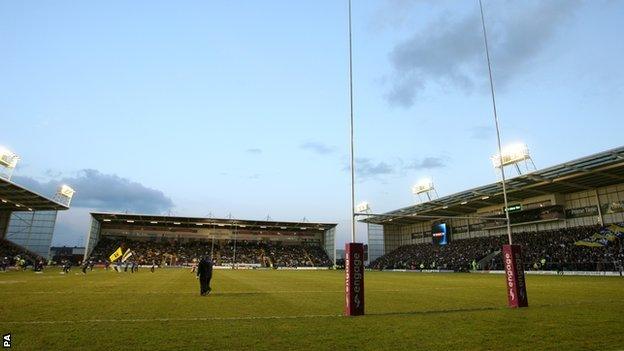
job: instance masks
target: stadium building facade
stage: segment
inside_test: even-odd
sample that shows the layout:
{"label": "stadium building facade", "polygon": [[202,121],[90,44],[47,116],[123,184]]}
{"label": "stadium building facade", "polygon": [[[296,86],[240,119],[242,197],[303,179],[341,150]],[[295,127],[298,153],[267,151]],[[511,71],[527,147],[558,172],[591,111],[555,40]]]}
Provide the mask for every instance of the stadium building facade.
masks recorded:
{"label": "stadium building facade", "polygon": [[[624,222],[624,146],[511,178],[507,180],[508,206],[513,233],[557,229],[591,225],[607,225],[613,223]],[[437,225],[445,224],[451,241],[477,237],[506,235],[506,224],[501,183],[497,182],[382,214],[369,216],[361,221],[368,224],[369,261],[371,261],[404,245],[437,242],[433,234],[439,231]]]}
{"label": "stadium building facade", "polygon": [[89,257],[93,250],[101,239],[148,241],[204,242],[208,245],[215,241],[278,242],[285,245],[294,244],[314,244],[322,247],[333,263],[335,259],[335,232],[337,224],[327,223],[265,221],[191,217],[93,212],[91,216],[91,226],[86,243],[85,258]]}
{"label": "stadium building facade", "polygon": [[57,217],[57,210],[68,210],[68,206],[29,190],[6,179],[0,177],[0,239],[5,239],[20,247],[45,258],[49,258],[50,249]]}

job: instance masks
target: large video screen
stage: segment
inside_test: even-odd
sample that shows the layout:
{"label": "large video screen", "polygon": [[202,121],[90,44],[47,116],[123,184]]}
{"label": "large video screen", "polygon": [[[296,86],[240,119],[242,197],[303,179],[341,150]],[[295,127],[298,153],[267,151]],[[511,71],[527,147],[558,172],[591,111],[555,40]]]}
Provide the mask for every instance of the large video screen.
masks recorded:
{"label": "large video screen", "polygon": [[433,242],[434,244],[443,245],[447,245],[450,240],[450,228],[447,223],[440,223],[432,226],[432,236]]}

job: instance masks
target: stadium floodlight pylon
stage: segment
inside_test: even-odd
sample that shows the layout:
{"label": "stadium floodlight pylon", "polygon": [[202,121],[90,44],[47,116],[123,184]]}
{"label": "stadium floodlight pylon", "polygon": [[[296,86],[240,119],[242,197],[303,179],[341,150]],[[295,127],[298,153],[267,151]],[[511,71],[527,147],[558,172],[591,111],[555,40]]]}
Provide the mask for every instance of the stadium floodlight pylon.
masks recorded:
{"label": "stadium floodlight pylon", "polygon": [[18,155],[8,149],[4,147],[0,146],[0,177],[10,181],[12,175],[20,159]]}
{"label": "stadium floodlight pylon", "polygon": [[501,151],[490,158],[495,169],[502,168],[508,166],[514,166],[519,176],[523,174],[523,168],[525,174],[537,170],[536,166],[531,157],[528,147],[525,143],[515,143],[504,146]]}
{"label": "stadium floodlight pylon", "polygon": [[[524,267],[522,257],[521,245],[513,245],[511,226],[506,187],[504,154],[501,145],[501,140],[499,123],[496,105],[495,93],[491,65],[482,1],[478,0],[486,55],[494,120],[497,138],[498,156],[498,161],[501,178],[503,196],[506,220],[506,226],[509,244],[503,246],[503,262],[505,269],[506,287],[508,298],[508,306],[513,308],[524,307],[528,307],[528,300],[524,275]],[[528,148],[520,150],[520,154],[524,153],[528,154]],[[513,161],[513,156],[507,162]]]}
{"label": "stadium floodlight pylon", "polygon": [[416,183],[412,188],[412,193],[418,197],[419,202],[424,202],[421,196],[425,195],[428,201],[434,200],[438,198],[438,194],[436,190],[433,182],[431,178],[423,178]]}
{"label": "stadium floodlight pylon", "polygon": [[59,186],[56,193],[53,198],[53,200],[66,206],[69,207],[72,199],[75,193],[75,190],[68,185],[64,184],[60,186]]}
{"label": "stadium floodlight pylon", "polygon": [[348,53],[349,63],[349,105],[350,127],[350,150],[351,204],[350,208],[351,216],[351,242],[345,244],[345,304],[344,315],[349,316],[364,315],[364,247],[363,243],[356,243],[356,216],[355,193],[355,169],[354,146],[354,124],[353,99],[352,29],[351,0],[348,0],[348,35],[349,49]]}
{"label": "stadium floodlight pylon", "polygon": [[368,202],[365,201],[358,204],[355,209],[356,210],[356,214],[364,214],[369,213],[372,211]]}

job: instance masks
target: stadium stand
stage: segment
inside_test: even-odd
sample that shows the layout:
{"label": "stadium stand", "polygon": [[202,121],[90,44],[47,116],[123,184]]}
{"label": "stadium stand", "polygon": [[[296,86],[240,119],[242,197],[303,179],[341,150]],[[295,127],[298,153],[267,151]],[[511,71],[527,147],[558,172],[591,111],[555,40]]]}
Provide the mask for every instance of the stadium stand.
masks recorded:
{"label": "stadium stand", "polygon": [[[579,246],[574,243],[582,240],[605,228],[598,226],[585,226],[579,227],[533,232],[513,233],[514,243],[522,245],[525,266],[525,270],[556,270],[560,269],[578,271],[614,271],[619,269],[622,264],[621,239],[616,240],[608,246],[598,247]],[[427,243],[402,246],[391,252],[378,258],[369,265],[373,269],[406,269],[417,270],[424,266],[425,269],[444,269],[456,271],[467,271],[471,269],[473,262],[479,262],[479,269],[499,270],[503,269],[500,252],[502,245],[506,243],[507,236],[495,236],[471,238],[453,241],[445,246],[438,246]],[[488,258],[487,262],[483,262],[484,258]]]}
{"label": "stadium stand", "polygon": [[21,247],[7,240],[0,239],[0,264],[4,270],[5,269],[10,266],[20,266],[24,267],[32,265],[36,262],[45,262],[44,258]]}
{"label": "stadium stand", "polygon": [[[242,264],[256,264],[263,267],[331,267],[331,261],[323,248],[316,244],[283,244],[279,242],[245,241],[236,242],[232,241],[226,241],[214,244],[214,260],[217,265]],[[140,241],[127,238],[121,239],[101,238],[89,258],[97,263],[102,263],[106,261],[111,253],[121,246],[125,249],[131,249],[134,253],[131,260],[141,264],[150,264],[154,262],[159,265],[190,265],[203,255],[211,253],[212,243],[205,241],[190,241],[186,242],[170,241]]]}

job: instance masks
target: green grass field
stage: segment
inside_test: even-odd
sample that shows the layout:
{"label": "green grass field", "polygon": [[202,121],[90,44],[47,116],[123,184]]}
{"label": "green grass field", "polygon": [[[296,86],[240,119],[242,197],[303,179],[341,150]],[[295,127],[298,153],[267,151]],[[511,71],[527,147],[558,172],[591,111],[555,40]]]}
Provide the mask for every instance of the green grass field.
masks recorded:
{"label": "green grass field", "polygon": [[63,275],[56,269],[40,274],[25,272],[0,273],[0,334],[11,333],[14,350],[134,350],[153,349],[186,350],[202,349],[267,350],[319,349],[324,350],[413,350],[509,349],[514,350],[609,350],[624,349],[624,279],[616,277],[527,276],[530,307],[517,310],[507,309],[503,275],[367,272],[365,279],[367,316],[343,318],[343,271],[214,271],[212,296],[200,297],[198,283],[188,269],[162,269],[153,274],[145,269],[136,274],[108,272],[98,269],[84,276],[75,274]]}

